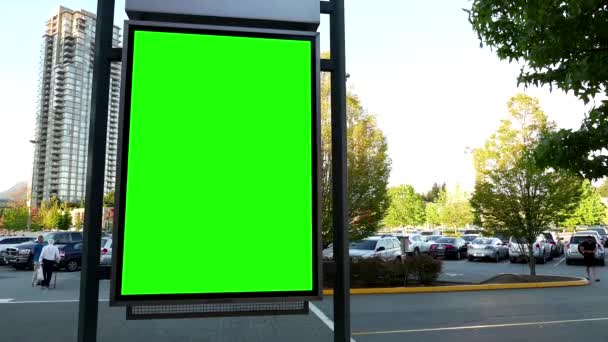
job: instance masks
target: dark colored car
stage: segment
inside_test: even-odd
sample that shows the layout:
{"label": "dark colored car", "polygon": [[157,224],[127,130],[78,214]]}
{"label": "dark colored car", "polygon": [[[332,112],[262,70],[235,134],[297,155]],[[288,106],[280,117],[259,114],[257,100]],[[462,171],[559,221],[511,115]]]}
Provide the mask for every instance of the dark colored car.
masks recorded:
{"label": "dark colored car", "polygon": [[[83,239],[82,232],[51,232],[43,234],[45,243],[53,239],[60,252],[61,259],[59,263],[59,268],[64,268],[70,271],[77,270],[81,263],[82,253],[82,241]],[[33,269],[33,253],[36,242],[28,242],[17,245],[11,248],[7,248],[5,256],[8,263],[17,269]]]}
{"label": "dark colored car", "polygon": [[439,239],[432,244],[429,249],[430,255],[436,258],[438,257],[453,258],[459,260],[462,258],[467,256],[467,243],[461,238],[457,238],[445,237]]}
{"label": "dark colored car", "polygon": [[600,236],[602,245],[605,247],[608,247],[608,230],[605,228],[601,226],[595,226],[587,229],[585,230],[593,231],[597,232]]}

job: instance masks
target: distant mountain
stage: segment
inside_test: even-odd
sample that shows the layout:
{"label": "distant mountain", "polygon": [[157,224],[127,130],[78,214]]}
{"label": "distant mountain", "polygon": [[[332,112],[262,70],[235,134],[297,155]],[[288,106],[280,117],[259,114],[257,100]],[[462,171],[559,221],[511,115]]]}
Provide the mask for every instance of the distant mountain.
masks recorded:
{"label": "distant mountain", "polygon": [[27,194],[28,182],[19,182],[10,188],[4,191],[0,192],[0,200],[10,201],[25,200],[27,199]]}

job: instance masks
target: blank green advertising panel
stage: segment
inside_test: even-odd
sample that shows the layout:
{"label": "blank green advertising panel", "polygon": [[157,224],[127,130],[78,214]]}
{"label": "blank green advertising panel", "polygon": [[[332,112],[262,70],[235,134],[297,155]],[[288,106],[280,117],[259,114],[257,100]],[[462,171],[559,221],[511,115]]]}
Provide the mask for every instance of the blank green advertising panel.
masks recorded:
{"label": "blank green advertising panel", "polygon": [[313,296],[318,294],[317,195],[317,115],[316,36],[288,34],[165,29],[132,26],[129,35],[123,115],[119,218],[118,223],[117,270],[114,294],[119,299],[258,297]]}

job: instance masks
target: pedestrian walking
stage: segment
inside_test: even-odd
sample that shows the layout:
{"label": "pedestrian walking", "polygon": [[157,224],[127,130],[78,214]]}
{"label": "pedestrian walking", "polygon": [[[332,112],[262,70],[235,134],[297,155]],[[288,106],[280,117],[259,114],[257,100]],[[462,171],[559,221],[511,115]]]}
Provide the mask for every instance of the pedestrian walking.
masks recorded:
{"label": "pedestrian walking", "polygon": [[59,252],[58,248],[54,244],[54,240],[50,239],[47,245],[43,247],[39,259],[41,265],[43,270],[44,279],[42,283],[42,288],[49,288],[50,283],[52,276],[53,271],[56,262],[60,260]]}
{"label": "pedestrian walking", "polygon": [[587,279],[590,280],[594,277],[596,282],[598,282],[601,280],[597,277],[595,266],[595,254],[598,247],[595,238],[592,236],[588,236],[586,240],[579,244],[578,249],[579,253],[583,254],[584,262],[586,267]]}
{"label": "pedestrian walking", "polygon": [[43,277],[39,277],[40,268],[40,264],[39,260],[43,247],[44,243],[44,239],[42,235],[39,235],[37,238],[36,243],[33,249],[33,269],[32,286],[38,286],[43,279]]}

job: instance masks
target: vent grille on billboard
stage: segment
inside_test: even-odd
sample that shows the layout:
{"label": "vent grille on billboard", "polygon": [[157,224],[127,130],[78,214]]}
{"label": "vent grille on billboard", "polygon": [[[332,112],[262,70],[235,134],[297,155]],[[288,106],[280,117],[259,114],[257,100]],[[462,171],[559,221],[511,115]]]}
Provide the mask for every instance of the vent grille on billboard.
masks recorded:
{"label": "vent grille on billboard", "polygon": [[260,315],[286,315],[307,314],[309,307],[307,301],[297,301],[295,302],[250,303],[228,303],[206,304],[182,304],[160,305],[143,305],[127,306],[127,320],[150,319],[192,318],[203,317],[251,316]]}

